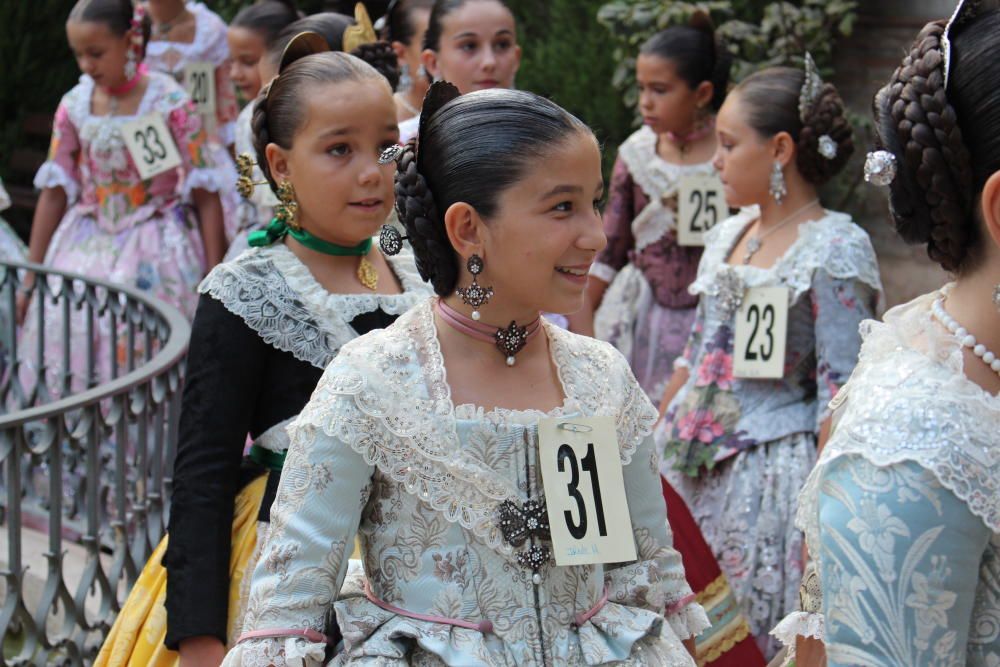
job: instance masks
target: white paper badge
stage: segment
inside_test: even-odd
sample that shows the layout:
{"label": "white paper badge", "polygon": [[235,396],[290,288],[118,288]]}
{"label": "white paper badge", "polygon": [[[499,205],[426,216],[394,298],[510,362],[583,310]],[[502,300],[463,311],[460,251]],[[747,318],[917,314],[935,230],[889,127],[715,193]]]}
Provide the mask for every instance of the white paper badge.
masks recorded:
{"label": "white paper badge", "polygon": [[189,95],[196,106],[198,112],[207,118],[214,118],[216,111],[216,98],[215,67],[209,62],[194,62],[185,66],[183,75],[184,85]]}
{"label": "white paper badge", "polygon": [[686,175],[680,181],[678,195],[678,218],[677,222],[678,244],[682,246],[704,246],[703,234],[727,217],[729,211],[725,201],[723,185],[717,175]]}
{"label": "white paper badge", "polygon": [[740,308],[737,312],[734,339],[734,376],[740,378],[778,379],[784,377],[784,371],[789,302],[789,290],[784,287],[755,287],[747,290]]}
{"label": "white paper badge", "polygon": [[610,417],[544,419],[539,422],[539,455],[554,555],[558,566],[627,562],[637,559],[614,420]]}
{"label": "white paper badge", "polygon": [[181,165],[181,158],[171,135],[161,115],[156,113],[152,113],[122,124],[122,131],[125,144],[142,179],[146,180],[177,167]]}

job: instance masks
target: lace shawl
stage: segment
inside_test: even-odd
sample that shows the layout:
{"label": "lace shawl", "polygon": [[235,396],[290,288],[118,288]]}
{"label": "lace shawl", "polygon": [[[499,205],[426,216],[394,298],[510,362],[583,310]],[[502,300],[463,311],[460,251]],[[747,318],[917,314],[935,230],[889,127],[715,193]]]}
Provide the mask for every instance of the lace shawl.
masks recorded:
{"label": "lace shawl", "polygon": [[824,470],[836,458],[846,455],[859,455],[878,467],[912,461],[929,471],[993,532],[1000,532],[1000,397],[991,395],[964,376],[962,346],[931,316],[931,304],[942,292],[934,292],[887,312],[884,323],[868,321],[862,325],[863,345],[855,373],[834,402],[843,408],[834,432],[803,489],[796,523],[805,533],[811,549],[819,544],[818,501]]}
{"label": "lace shawl", "polygon": [[881,294],[882,288],[876,256],[868,235],[843,212],[827,211],[823,218],[803,223],[799,226],[797,239],[771,268],[763,269],[758,267],[727,264],[728,257],[746,227],[761,214],[757,206],[743,209],[706,233],[706,246],[696,279],[688,290],[694,295],[714,294],[716,290],[717,276],[734,270],[741,278],[744,288],[779,283],[792,289],[791,303],[811,288],[813,272],[820,268],[834,279],[858,279]]}
{"label": "lace shawl", "polygon": [[404,288],[402,294],[332,294],[318,283],[303,263],[283,243],[263,248],[252,248],[230,261],[216,266],[199,286],[199,291],[220,301],[227,310],[240,317],[269,344],[319,368],[326,368],[343,345],[359,335],[349,323],[359,315],[381,309],[389,315],[401,315],[430,292],[417,273],[412,254],[408,249],[386,260]]}
{"label": "lace shawl", "polygon": [[[344,346],[325,374],[307,407],[290,427],[293,442],[298,428],[315,427],[351,446],[364,460],[442,513],[448,521],[460,523],[498,552],[509,553],[512,548],[503,540],[494,512],[501,501],[520,497],[513,483],[467,453],[459,441],[450,393],[429,299],[397,320],[392,326],[362,337]],[[568,405],[576,405],[584,415],[615,417],[622,464],[626,466],[645,436],[651,432],[658,414],[633,377],[624,358],[611,345],[565,331],[543,319],[543,325]]]}

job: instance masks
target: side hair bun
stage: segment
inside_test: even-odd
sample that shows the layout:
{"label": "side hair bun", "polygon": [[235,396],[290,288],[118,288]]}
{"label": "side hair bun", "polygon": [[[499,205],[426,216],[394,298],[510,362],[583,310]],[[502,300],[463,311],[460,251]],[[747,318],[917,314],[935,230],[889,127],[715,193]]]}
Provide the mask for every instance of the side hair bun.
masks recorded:
{"label": "side hair bun", "polygon": [[369,64],[387,79],[393,91],[397,89],[400,79],[400,75],[397,56],[389,43],[385,41],[380,41],[361,45],[349,52]]}

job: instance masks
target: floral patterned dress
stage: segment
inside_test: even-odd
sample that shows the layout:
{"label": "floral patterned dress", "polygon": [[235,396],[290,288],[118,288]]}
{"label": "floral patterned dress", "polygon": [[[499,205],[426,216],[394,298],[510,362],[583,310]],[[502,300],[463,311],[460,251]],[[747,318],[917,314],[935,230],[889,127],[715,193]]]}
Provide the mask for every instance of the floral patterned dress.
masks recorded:
{"label": "floral patterned dress", "polygon": [[184,68],[192,63],[205,62],[215,65],[216,113],[210,123],[205,123],[209,138],[207,151],[217,168],[226,172],[220,193],[223,206],[225,227],[227,239],[231,242],[236,235],[239,224],[239,208],[241,201],[235,188],[237,176],[235,165],[227,147],[234,144],[236,119],[239,113],[235,87],[229,75],[229,54],[226,25],[220,17],[201,3],[188,3],[187,8],[195,17],[196,26],[194,40],[189,43],[160,41],[150,41],[147,46],[145,61],[151,69],[170,75],[183,85]]}
{"label": "floral patterned dress", "polygon": [[710,163],[680,165],[666,162],[656,153],[657,135],[650,127],[643,127],[621,145],[613,172],[608,206],[603,216],[608,244],[593,266],[591,274],[610,284],[595,315],[595,337],[612,343],[628,360],[640,384],[653,401],[659,401],[673,372],[674,361],[682,354],[695,314],[698,296],[687,292],[695,277],[702,250],[698,247],[682,247],[677,241],[678,188],[683,177],[691,175],[711,175],[715,173]]}
{"label": "floral patterned dress", "polygon": [[[672,547],[650,433],[657,414],[619,354],[605,344],[569,333],[547,322],[543,326],[567,399],[553,412],[494,410],[452,405],[430,300],[410,310],[391,326],[345,345],[322,379],[308,406],[289,428],[291,443],[271,516],[271,529],[253,578],[243,640],[232,649],[223,665],[319,666],[327,660],[326,646],[314,633],[327,633],[334,613],[344,640],[331,665],[524,667],[604,664],[694,666],[680,640],[696,635],[709,624],[685,580],[679,554]],[[502,507],[512,504],[529,512],[526,501],[543,499],[537,456],[540,417],[605,415],[615,418],[628,505],[638,560],[610,565],[557,567],[543,548],[545,541],[525,519],[525,540],[514,540],[501,523]],[[346,574],[355,533],[360,537],[367,586]],[[528,555],[540,553],[534,573]]]}
{"label": "floral patterned dress", "polygon": [[[150,72],[147,89],[134,116],[94,116],[90,111],[95,82],[85,74],[57,107],[48,159],[37,172],[34,183],[37,188],[63,188],[69,205],[52,238],[44,260],[48,266],[138,288],[179,308],[187,316],[192,318],[198,298],[196,289],[206,270],[201,232],[194,210],[184,203],[193,187],[218,192],[224,177],[205,156],[206,135],[185,91],[169,77]],[[182,166],[143,181],[123,141],[121,125],[151,112],[161,115],[182,158]],[[82,340],[72,344],[74,382],[87,384],[83,375],[89,343]],[[36,341],[37,321],[33,311],[38,305],[34,299],[20,338],[24,341]],[[109,344],[97,343],[99,376],[107,377]],[[107,317],[96,322],[95,336],[100,341],[112,336]],[[58,365],[63,341],[50,339],[53,350],[45,355],[47,362]],[[71,328],[74,336],[85,336],[82,319]],[[48,322],[60,322],[54,308]],[[127,344],[119,337],[120,346]]]}
{"label": "floral patterned dress", "polygon": [[[813,465],[818,431],[828,415],[827,405],[854,368],[860,344],[857,326],[875,312],[882,293],[876,258],[867,234],[844,214],[829,212],[821,219],[800,224],[796,241],[771,268],[727,264],[728,255],[759,213],[751,207],[719,224],[706,235],[706,249],[690,291],[701,297],[689,344],[678,364],[690,368],[690,378],[672,402],[657,432],[668,480],[686,500],[728,578],[766,657],[771,658],[779,646],[766,632],[796,605],[802,570],[801,537],[793,523],[797,494]],[[735,311],[748,287],[788,287],[790,296],[784,377],[778,380],[740,379],[733,377],[733,346]]]}
{"label": "floral patterned dress", "polygon": [[797,634],[824,640],[830,667],[851,665],[927,667],[991,667],[1000,664],[1000,398],[988,393],[965,377],[963,351],[958,341],[931,315],[931,304],[943,294],[936,291],[888,312],[884,323],[866,322],[863,326],[864,343],[857,369],[838,397],[835,428],[800,497],[797,524],[804,530],[816,576],[803,598],[804,610],[790,615],[774,631],[792,647]]}

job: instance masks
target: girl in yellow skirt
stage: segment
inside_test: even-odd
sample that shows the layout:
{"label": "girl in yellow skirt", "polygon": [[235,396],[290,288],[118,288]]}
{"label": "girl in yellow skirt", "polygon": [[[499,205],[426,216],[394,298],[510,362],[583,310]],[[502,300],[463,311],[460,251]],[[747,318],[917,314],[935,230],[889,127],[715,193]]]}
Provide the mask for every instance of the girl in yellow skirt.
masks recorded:
{"label": "girl in yellow skirt", "polygon": [[[252,122],[257,165],[280,201],[276,217],[266,229],[253,233],[248,251],[214,269],[200,286],[201,296],[193,327],[184,393],[168,535],[151,556],[104,645],[95,665],[218,665],[241,627],[243,576],[256,560],[258,533],[266,524],[288,442],[285,425],[301,411],[327,365],[346,341],[387,324],[429,294],[408,251],[388,258],[372,247],[372,238],[393,208],[393,164],[379,165],[379,153],[398,142],[395,107],[387,79],[357,57],[329,52],[284,76],[287,66],[304,55],[327,50],[327,41],[313,32],[292,39],[279,63],[279,73],[255,103]],[[242,454],[248,432],[254,442],[247,457]],[[241,167],[249,170],[253,160],[243,159]]]}

